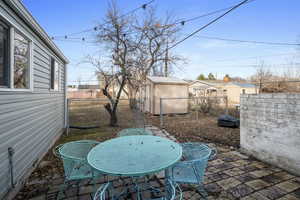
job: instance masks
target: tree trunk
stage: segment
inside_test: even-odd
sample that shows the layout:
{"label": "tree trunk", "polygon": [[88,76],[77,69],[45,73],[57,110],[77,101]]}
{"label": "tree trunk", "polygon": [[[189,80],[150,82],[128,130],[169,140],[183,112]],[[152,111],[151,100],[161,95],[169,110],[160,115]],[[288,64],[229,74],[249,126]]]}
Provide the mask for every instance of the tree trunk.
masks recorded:
{"label": "tree trunk", "polygon": [[112,112],[110,116],[110,126],[114,127],[118,125],[118,121],[117,117],[116,112]]}
{"label": "tree trunk", "polygon": [[128,91],[129,101],[130,109],[136,109],[137,107],[137,102],[136,98],[137,94],[136,89],[135,89],[131,87],[129,87],[129,93]]}
{"label": "tree trunk", "polygon": [[110,126],[114,127],[117,126],[118,118],[117,120],[116,109],[114,111],[111,107],[111,105],[112,104],[108,103],[104,105],[105,109],[106,109],[110,116]]}

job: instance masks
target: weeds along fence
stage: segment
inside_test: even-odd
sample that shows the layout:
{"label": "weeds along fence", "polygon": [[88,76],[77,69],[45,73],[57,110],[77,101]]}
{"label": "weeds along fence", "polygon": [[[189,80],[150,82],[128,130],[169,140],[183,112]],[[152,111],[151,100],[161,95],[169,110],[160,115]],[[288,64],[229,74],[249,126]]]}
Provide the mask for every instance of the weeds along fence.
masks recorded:
{"label": "weeds along fence", "polygon": [[227,96],[208,96],[206,97],[202,97],[180,98],[159,98],[159,117],[160,127],[163,128],[168,123],[174,123],[179,120],[184,121],[191,122],[191,119],[195,123],[199,122],[205,118],[209,118],[215,120],[222,114],[229,114],[239,119],[239,109],[238,105],[234,104],[230,104],[228,101]]}
{"label": "weeds along fence", "polygon": [[[109,103],[109,100],[105,98],[82,99],[81,99],[69,98],[67,102],[67,112],[68,118],[67,129],[67,133],[69,132],[69,128],[77,128],[81,129],[96,128],[106,125],[109,123],[110,118],[109,114],[104,107],[105,104]],[[129,99],[120,99],[117,109],[117,114],[123,112],[128,112],[129,106]]]}

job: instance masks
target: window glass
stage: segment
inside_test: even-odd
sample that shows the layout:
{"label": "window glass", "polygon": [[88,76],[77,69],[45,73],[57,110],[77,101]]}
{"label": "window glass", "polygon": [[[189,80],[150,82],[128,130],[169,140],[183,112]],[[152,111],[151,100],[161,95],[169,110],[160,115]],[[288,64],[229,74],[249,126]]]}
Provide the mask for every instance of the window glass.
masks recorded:
{"label": "window glass", "polygon": [[59,86],[59,65],[55,60],[54,58],[51,58],[51,89],[56,90],[58,90]]}
{"label": "window glass", "polygon": [[9,71],[9,47],[8,49],[9,43],[9,28],[5,24],[0,21],[0,88],[3,87],[9,87],[9,79],[10,75]]}
{"label": "window glass", "polygon": [[59,65],[55,60],[55,74],[54,89],[57,90],[58,90],[59,86]]}
{"label": "window glass", "polygon": [[29,78],[30,56],[30,42],[26,38],[16,31],[15,30],[14,39],[14,88],[29,88]]}
{"label": "window glass", "polygon": [[55,75],[54,70],[55,72],[54,68],[55,62],[54,58],[51,58],[50,74],[50,89],[54,89],[54,73]]}

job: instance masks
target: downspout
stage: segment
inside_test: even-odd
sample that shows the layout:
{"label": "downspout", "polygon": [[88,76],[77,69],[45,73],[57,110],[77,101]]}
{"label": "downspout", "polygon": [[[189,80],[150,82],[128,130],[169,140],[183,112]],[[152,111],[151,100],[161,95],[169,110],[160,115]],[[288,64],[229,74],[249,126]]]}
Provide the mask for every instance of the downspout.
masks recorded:
{"label": "downspout", "polygon": [[64,128],[67,129],[67,133],[68,131],[68,107],[67,92],[67,63],[65,63],[64,72]]}
{"label": "downspout", "polygon": [[5,193],[4,194],[0,194],[0,198],[3,199],[7,199],[7,198],[12,190],[14,190],[15,186],[14,179],[14,173],[13,160],[13,156],[15,152],[13,148],[11,147],[9,147],[8,150],[8,155],[9,165],[10,181],[10,188],[9,186]]}
{"label": "downspout", "polygon": [[14,173],[13,160],[13,156],[15,152],[13,148],[11,147],[9,147],[8,150],[9,165],[10,169],[10,176],[11,188],[15,188],[14,177]]}

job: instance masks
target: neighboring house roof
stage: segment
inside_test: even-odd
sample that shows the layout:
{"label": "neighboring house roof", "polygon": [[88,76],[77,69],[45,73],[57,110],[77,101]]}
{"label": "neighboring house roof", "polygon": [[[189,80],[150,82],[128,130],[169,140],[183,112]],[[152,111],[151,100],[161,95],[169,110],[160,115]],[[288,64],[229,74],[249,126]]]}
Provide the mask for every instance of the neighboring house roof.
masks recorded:
{"label": "neighboring house roof", "polygon": [[216,88],[224,85],[224,83],[222,82],[211,81],[197,80],[192,81],[194,82],[189,83],[190,86],[194,85],[198,83],[200,83],[211,87],[215,87]]}
{"label": "neighboring house roof", "polygon": [[69,61],[48,35],[45,30],[41,27],[31,14],[26,8],[21,1],[17,0],[4,0],[17,14],[30,28],[42,41],[46,43],[53,52],[67,64]]}
{"label": "neighboring house roof", "polygon": [[185,85],[189,84],[185,81],[181,79],[174,77],[164,77],[152,76],[148,76],[147,78],[154,83],[163,83],[167,84],[165,83],[174,84],[187,84]]}
{"label": "neighboring house roof", "polygon": [[78,85],[78,89],[100,89],[100,86],[98,85]]}
{"label": "neighboring house roof", "polygon": [[244,83],[234,82],[232,82],[227,84],[230,84],[235,85],[240,87],[243,88],[253,88],[257,87],[253,84],[249,83]]}
{"label": "neighboring house roof", "polygon": [[183,80],[189,83],[191,83],[195,81],[196,80],[184,79]]}
{"label": "neighboring house roof", "polygon": [[210,86],[213,86],[213,84],[209,82],[200,80],[195,80],[191,82],[190,81],[189,85],[193,85],[199,83]]}

